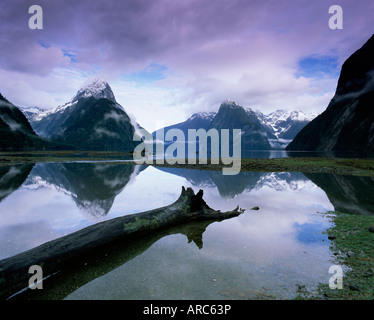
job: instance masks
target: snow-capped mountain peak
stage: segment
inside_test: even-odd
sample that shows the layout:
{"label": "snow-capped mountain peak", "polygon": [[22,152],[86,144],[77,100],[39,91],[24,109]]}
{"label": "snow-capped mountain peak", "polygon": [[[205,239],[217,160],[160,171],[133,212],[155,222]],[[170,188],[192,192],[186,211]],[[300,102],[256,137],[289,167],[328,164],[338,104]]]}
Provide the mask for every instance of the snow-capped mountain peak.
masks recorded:
{"label": "snow-capped mountain peak", "polygon": [[192,120],[198,118],[205,120],[212,120],[215,116],[218,113],[214,112],[197,112],[199,113],[195,113],[188,119]]}
{"label": "snow-capped mountain peak", "polygon": [[274,135],[278,138],[282,138],[291,140],[307,123],[311,121],[318,116],[318,113],[306,113],[302,111],[296,110],[291,110],[279,109],[275,111],[266,115],[259,110],[255,110],[254,112],[260,121],[262,125],[270,129]]}
{"label": "snow-capped mountain peak", "polygon": [[78,90],[77,94],[72,98],[70,102],[72,103],[76,101],[81,98],[93,97],[97,99],[104,98],[108,99],[116,103],[115,97],[113,93],[111,88],[107,82],[100,79],[95,79],[94,81]]}
{"label": "snow-capped mountain peak", "polygon": [[304,113],[303,111],[293,110],[286,110],[280,109],[267,115],[268,122],[269,121],[273,123],[290,120],[293,121],[302,121],[300,122],[308,121],[308,122],[314,119],[318,114],[316,113]]}
{"label": "snow-capped mountain peak", "polygon": [[226,100],[222,102],[221,106],[226,106],[227,108],[227,106],[232,108],[239,107],[239,104],[236,102],[232,100],[228,99],[226,99]]}
{"label": "snow-capped mountain peak", "polygon": [[123,110],[122,106],[117,103],[114,95],[111,88],[107,82],[99,79],[95,79],[94,81],[78,90],[75,96],[68,102],[62,105],[49,109],[43,109],[39,107],[21,107],[21,109],[25,114],[30,121],[39,121],[47,116],[52,114],[61,113],[66,109],[76,104],[78,100],[82,98],[93,97],[97,99],[104,98],[108,99],[114,102],[116,106]]}
{"label": "snow-capped mountain peak", "polygon": [[20,109],[25,115],[28,119],[29,121],[31,120],[35,120],[37,121],[41,119],[47,111],[49,110],[38,107],[19,107]]}

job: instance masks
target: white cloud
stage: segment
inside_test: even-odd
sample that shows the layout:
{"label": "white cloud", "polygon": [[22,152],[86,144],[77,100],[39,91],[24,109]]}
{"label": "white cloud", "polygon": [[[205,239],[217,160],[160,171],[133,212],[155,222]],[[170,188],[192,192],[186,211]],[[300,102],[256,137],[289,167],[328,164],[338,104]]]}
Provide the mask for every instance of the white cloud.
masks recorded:
{"label": "white cloud", "polygon": [[12,131],[20,130],[21,129],[21,125],[12,119],[5,115],[0,115],[0,119],[6,123]]}
{"label": "white cloud", "polygon": [[95,127],[95,132],[99,137],[103,137],[101,136],[105,135],[115,138],[120,138],[120,137],[117,133],[109,131],[104,128],[100,127],[96,128]]}

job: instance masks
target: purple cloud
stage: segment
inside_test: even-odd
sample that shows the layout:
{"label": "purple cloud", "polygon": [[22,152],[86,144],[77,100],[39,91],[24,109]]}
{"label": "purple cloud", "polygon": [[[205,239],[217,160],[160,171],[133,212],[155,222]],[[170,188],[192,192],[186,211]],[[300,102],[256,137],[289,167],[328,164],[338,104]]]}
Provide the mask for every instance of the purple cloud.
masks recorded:
{"label": "purple cloud", "polygon": [[[160,79],[154,79],[153,87],[143,88],[151,91],[154,97],[156,89],[165,92],[163,104],[181,105],[184,112],[216,108],[221,99],[231,98],[245,105],[267,109],[288,106],[293,107],[298,102],[301,108],[325,109],[328,95],[321,99],[328,86],[333,92],[337,74],[316,81],[297,77],[300,60],[311,56],[332,57],[341,63],[372,35],[372,18],[374,14],[374,4],[371,0],[339,1],[344,13],[344,30],[330,30],[328,26],[329,15],[328,9],[335,1],[290,0],[286,1],[213,0],[144,0],[54,1],[40,0],[36,2],[44,9],[43,30],[29,30],[28,25],[28,8],[35,2],[27,0],[1,1],[0,8],[1,33],[0,40],[0,80],[9,79],[1,90],[8,90],[8,97],[24,104],[14,88],[14,83],[25,82],[33,90],[49,98],[33,104],[44,104],[53,100],[58,101],[74,94],[73,87],[93,74],[103,76],[109,81],[119,81],[129,74],[145,74],[151,65],[161,65],[167,70]],[[60,85],[65,84],[65,90]]]}

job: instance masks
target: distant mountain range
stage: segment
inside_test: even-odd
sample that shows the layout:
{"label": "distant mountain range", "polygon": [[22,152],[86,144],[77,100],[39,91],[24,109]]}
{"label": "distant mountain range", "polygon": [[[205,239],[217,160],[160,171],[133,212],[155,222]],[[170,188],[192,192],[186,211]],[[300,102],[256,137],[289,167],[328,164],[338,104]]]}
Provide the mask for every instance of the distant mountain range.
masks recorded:
{"label": "distant mountain range", "polygon": [[257,150],[284,149],[287,144],[291,141],[302,128],[319,114],[313,113],[306,114],[301,111],[278,110],[266,115],[259,111],[243,107],[238,104],[235,101],[227,100],[220,105],[218,112],[205,112],[195,113],[185,121],[163,128],[156,130],[153,134],[155,137],[158,131],[164,130],[164,134],[170,129],[181,129],[186,137],[188,136],[188,129],[203,129],[207,130],[214,128],[218,130],[223,129],[242,129],[242,150]]}
{"label": "distant mountain range", "polygon": [[260,121],[263,126],[268,128],[271,133],[278,139],[283,139],[292,140],[303,127],[316,117],[318,116],[318,113],[305,113],[301,111],[293,110],[277,110],[269,114],[265,115],[259,111],[255,111],[256,114]]}
{"label": "distant mountain range", "polygon": [[339,151],[374,152],[374,110],[373,106],[374,96],[374,34],[363,46],[349,57],[343,64],[338,82],[336,91],[326,110],[307,125],[300,131],[292,142],[287,146],[287,150]]}
{"label": "distant mountain range", "polygon": [[[306,114],[301,111],[280,110],[267,114],[241,106],[234,101],[226,100],[220,106],[217,112],[205,112],[195,113],[185,121],[154,131],[154,136],[164,128],[164,134],[167,130],[174,128],[181,129],[187,138],[189,129],[218,129],[241,129],[242,155],[251,150],[274,150],[279,149],[307,151],[374,151],[374,114],[372,106],[374,99],[374,34],[364,45],[347,59],[342,67],[335,94],[325,111],[319,115],[315,113]],[[80,89],[70,101],[52,110],[45,110],[38,108],[21,108],[22,112],[4,97],[0,93],[0,150],[29,150],[62,149],[98,150],[131,152],[139,142],[132,140],[135,130],[142,127],[129,117],[122,106],[118,104],[108,82],[97,80]]]}
{"label": "distant mountain range", "polygon": [[[112,90],[107,82],[97,79],[88,85],[80,88],[70,101],[53,109],[44,109],[36,107],[20,108],[20,110],[2,96],[0,100],[0,133],[3,138],[0,145],[0,150],[55,149],[71,149],[131,152],[139,142],[133,141],[134,131],[141,126],[130,118],[124,109],[116,100]],[[316,114],[305,114],[300,111],[292,111],[280,110],[266,115],[258,111],[243,107],[230,100],[222,102],[217,112],[204,112],[196,113],[183,122],[164,128],[165,133],[168,129],[176,128],[181,129],[187,138],[189,129],[203,129],[208,130],[214,128],[218,130],[225,129],[242,129],[242,154],[250,150],[260,150],[283,149],[291,140]]]}

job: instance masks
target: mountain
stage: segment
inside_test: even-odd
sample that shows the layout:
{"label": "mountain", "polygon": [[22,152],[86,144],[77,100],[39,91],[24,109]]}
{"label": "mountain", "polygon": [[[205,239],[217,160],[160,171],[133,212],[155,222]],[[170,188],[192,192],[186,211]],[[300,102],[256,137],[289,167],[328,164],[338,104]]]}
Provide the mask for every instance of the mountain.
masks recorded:
{"label": "mountain", "polygon": [[374,152],[374,111],[373,107],[374,95],[374,34],[363,46],[349,57],[343,64],[337,86],[335,94],[324,112],[303,128],[291,143],[287,146],[287,150],[326,151],[355,151]]}
{"label": "mountain", "polygon": [[[203,129],[207,131],[211,129],[216,129],[220,133],[222,129],[230,129],[230,151],[232,147],[232,129],[241,129],[242,133],[241,140],[242,152],[242,156],[245,156],[245,152],[252,150],[269,150],[271,147],[267,139],[267,135],[274,137],[271,133],[267,133],[261,124],[255,113],[249,109],[245,109],[232,100],[226,100],[220,106],[218,112],[202,112],[193,114],[190,118],[183,122],[157,130],[152,135],[159,138],[161,130],[164,129],[164,136],[169,129],[178,129],[182,130],[187,141],[188,138],[188,129]],[[211,149],[210,147],[210,143],[208,143],[207,150],[209,155]],[[188,140],[186,143],[186,155],[188,151]],[[196,143],[197,150],[199,147],[199,140]],[[165,146],[171,143],[167,141],[165,142]]]}
{"label": "mountain", "polygon": [[[257,110],[253,110],[247,107],[246,108],[241,107],[233,101],[228,100],[223,103],[223,105],[230,105],[239,107],[229,109],[229,113],[234,112],[238,112],[241,108],[245,110],[246,115],[243,114],[242,110],[239,112],[245,117],[241,118],[240,115],[235,119],[235,117],[227,118],[229,122],[232,122],[231,127],[240,128],[244,128],[242,123],[237,119],[240,118],[244,121],[251,122],[256,129],[255,131],[266,137],[272,149],[284,149],[304,126],[317,116],[319,114],[313,113],[309,113],[307,114],[301,111],[278,110],[267,115]],[[200,129],[208,130],[211,128],[211,124],[217,115],[217,112],[200,112],[194,114],[185,121],[166,127],[153,132],[153,136],[156,137],[156,132],[160,137],[160,131],[163,129],[165,134],[169,129],[178,129],[182,130],[186,138],[188,135],[188,129]],[[269,148],[264,140],[261,138],[264,148]],[[250,134],[248,130],[247,135]]]}
{"label": "mountain", "polygon": [[110,100],[116,104],[116,100],[111,88],[108,83],[99,79],[95,79],[93,82],[88,85],[81,88],[77,93],[71,100],[71,104],[83,98],[93,97],[96,99],[100,99],[102,98]]}
{"label": "mountain", "polygon": [[262,114],[260,111],[255,111],[262,124],[266,128],[276,137],[274,138],[269,138],[269,141],[273,149],[285,149],[292,140],[309,122],[315,118],[319,114],[313,113],[309,113],[307,114],[301,111],[293,110],[294,111],[286,110],[277,110],[267,115]]}
{"label": "mountain", "polygon": [[137,124],[130,118],[121,105],[116,102],[115,97],[108,83],[100,80],[95,80],[90,84],[80,89],[77,93],[70,101],[59,107],[53,110],[27,109],[23,109],[31,124],[34,129],[40,136],[51,139],[58,142],[72,145],[82,150],[122,151],[131,152],[139,142],[133,141],[134,130]]}
{"label": "mountain", "polygon": [[297,134],[301,130],[312,120],[319,114],[315,113],[309,113],[307,114],[301,111],[293,110],[276,110],[276,111],[266,115],[256,109],[255,113],[265,130],[266,130],[268,139],[273,149],[285,149],[286,147],[292,140]]}
{"label": "mountain", "polygon": [[254,150],[267,150],[271,149],[270,143],[267,139],[267,134],[254,112],[252,113],[247,111],[235,102],[230,100],[226,100],[221,105],[218,112],[212,121],[209,128],[213,128],[219,131],[222,129],[241,129],[242,134],[241,138],[242,146],[242,155],[247,151]]}
{"label": "mountain", "polygon": [[0,150],[28,150],[41,149],[46,147],[46,143],[35,133],[25,115],[15,106],[0,94]]}
{"label": "mountain", "polygon": [[[178,129],[182,130],[186,138],[188,135],[188,129],[195,129],[197,130],[201,128],[207,130],[208,130],[209,127],[211,122],[217,113],[215,112],[199,112],[201,113],[196,113],[186,120],[187,121],[182,122],[163,128],[165,134],[169,129]],[[156,136],[157,132],[163,129],[160,129],[153,132],[153,136]]]}
{"label": "mountain", "polygon": [[316,113],[309,113],[307,114],[301,111],[293,110],[294,111],[284,110],[277,110],[265,116],[265,120],[267,125],[271,127],[275,136],[279,139],[287,139],[292,140],[297,134],[301,130],[313,119],[319,115]]}
{"label": "mountain", "polygon": [[245,109],[247,113],[248,114],[253,117],[255,115],[259,121],[266,133],[267,138],[270,139],[277,139],[274,128],[270,124],[268,119],[266,115],[261,112],[257,110],[252,110],[252,109],[247,107]]}
{"label": "mountain", "polygon": [[48,110],[41,108],[34,106],[36,107],[21,107],[19,108],[23,113],[31,124],[31,122],[36,122],[42,118],[48,111]]}

